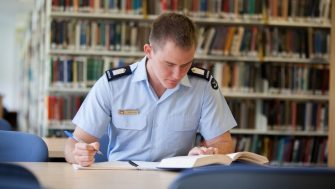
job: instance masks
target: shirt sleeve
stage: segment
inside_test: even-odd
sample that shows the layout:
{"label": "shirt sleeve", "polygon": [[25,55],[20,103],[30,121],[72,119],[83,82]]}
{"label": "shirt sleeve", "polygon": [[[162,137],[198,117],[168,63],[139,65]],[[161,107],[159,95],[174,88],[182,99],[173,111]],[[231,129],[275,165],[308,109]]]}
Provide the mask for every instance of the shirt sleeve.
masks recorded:
{"label": "shirt sleeve", "polygon": [[106,77],[102,76],[94,85],[86,97],[80,108],[75,116],[72,121],[75,125],[79,127],[88,133],[98,138],[100,138],[106,131],[109,123],[111,119],[110,103],[111,95],[109,84]]}
{"label": "shirt sleeve", "polygon": [[201,116],[199,126],[199,130],[202,135],[205,139],[205,140],[209,140],[214,138],[228,131],[237,125],[237,124],[229,108],[227,103],[220,90],[221,89],[213,89],[210,83],[207,83],[205,89],[203,98],[203,102]]}

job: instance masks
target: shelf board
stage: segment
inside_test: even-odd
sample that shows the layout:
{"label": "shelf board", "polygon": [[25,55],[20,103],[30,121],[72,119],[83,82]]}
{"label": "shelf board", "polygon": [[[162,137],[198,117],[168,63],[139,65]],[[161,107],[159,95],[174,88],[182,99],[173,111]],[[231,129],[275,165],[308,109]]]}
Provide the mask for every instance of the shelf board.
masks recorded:
{"label": "shelf board", "polygon": [[277,167],[278,166],[285,167],[289,166],[290,167],[300,167],[304,166],[311,167],[317,167],[315,168],[325,167],[325,168],[327,167],[326,163],[321,163],[323,164],[318,163],[304,162],[284,162],[276,160],[271,160],[269,164],[269,165]]}
{"label": "shelf board", "polygon": [[73,124],[71,120],[63,120],[61,121],[48,121],[48,129],[57,130],[73,130],[75,129],[75,125]]}
{"label": "shelf board", "polygon": [[154,15],[148,15],[148,16],[132,14],[118,13],[99,13],[91,12],[93,13],[87,12],[89,13],[81,12],[58,12],[54,11],[50,13],[50,17],[53,18],[69,18],[74,19],[72,18],[83,19],[101,19],[120,20],[140,21],[152,21],[158,16]]}
{"label": "shelf board", "polygon": [[282,62],[299,63],[307,63],[312,64],[310,63],[321,64],[329,64],[329,60],[328,60],[324,58],[292,58],[275,57],[264,57],[264,62]]}
{"label": "shelf board", "polygon": [[324,28],[331,28],[331,24],[330,21],[321,21],[317,19],[310,19],[298,21],[296,21],[290,20],[292,21],[286,20],[271,20],[271,19],[267,21],[266,20],[264,24],[266,25],[273,26],[293,27],[307,27]]}
{"label": "shelf board", "polygon": [[48,91],[48,92],[53,94],[57,93],[66,94],[70,93],[71,94],[82,94],[86,95],[90,90],[90,88],[77,88],[73,87],[75,88],[65,87],[64,88],[58,87],[50,87]]}
{"label": "shelf board", "polygon": [[[314,131],[261,131],[250,129],[233,129],[229,132],[234,135],[263,135],[282,136],[319,136],[323,137],[324,136],[328,136],[328,132]],[[66,120],[62,121],[49,121],[48,124],[48,129],[56,130],[61,129],[72,129],[72,131],[75,127],[71,120]]]}
{"label": "shelf board", "polygon": [[[322,22],[315,19],[303,20],[299,21],[287,20],[264,20],[266,19],[239,18],[235,19],[231,18],[223,18],[218,16],[216,17],[189,17],[196,23],[204,24],[208,24],[237,25],[265,25],[272,26],[295,27],[306,27],[327,28],[331,28],[331,23],[326,21],[327,22]],[[81,19],[111,19],[116,20],[137,21],[141,21],[152,22],[159,15],[149,15],[137,14],[115,13],[107,13],[85,12],[67,12],[53,11],[49,14],[51,18],[69,18],[74,19],[72,18]]]}
{"label": "shelf board", "polygon": [[246,134],[247,135],[265,135],[282,136],[328,136],[328,133],[324,131],[275,131],[271,130],[265,131],[260,131],[252,129],[233,129],[229,132],[231,132],[231,134],[240,135]]}
{"label": "shelf board", "polygon": [[195,54],[194,59],[196,60],[213,61],[234,61],[251,62],[260,62],[260,59],[258,57],[252,56],[234,56],[216,55],[211,55]]}
{"label": "shelf board", "polygon": [[329,100],[329,96],[327,95],[315,95],[295,94],[282,94],[262,93],[251,93],[253,92],[248,93],[236,92],[226,91],[222,91],[223,96],[226,98],[234,98],[253,99],[272,99],[291,100],[312,100],[323,101],[327,101]]}
{"label": "shelf board", "polygon": [[216,17],[189,17],[196,23],[204,24],[227,25],[248,25],[252,26],[259,25],[264,25],[265,22],[263,20],[259,19],[231,19]]}
{"label": "shelf board", "polygon": [[63,49],[65,50],[55,49],[51,49],[49,53],[51,55],[61,55],[80,56],[109,56],[128,57],[142,57],[145,55],[144,52],[135,52],[117,51],[98,50],[69,50]]}
{"label": "shelf board", "polygon": [[[234,135],[234,134],[237,135],[264,135],[283,136],[328,136],[328,133],[323,131],[272,131],[274,130],[266,131],[261,131],[253,129],[233,129],[229,132]],[[49,121],[48,124],[48,129],[55,129],[53,130],[60,129],[74,129],[75,126],[74,125],[71,121],[72,120],[65,120],[61,121]]]}
{"label": "shelf board", "polygon": [[[261,93],[247,93],[237,92],[223,91],[222,93],[225,98],[233,98],[254,99],[272,99],[293,100],[311,100],[324,101],[328,101],[330,96],[326,95],[311,95],[291,94],[281,94]],[[71,94],[87,94],[90,90],[90,88],[79,88],[63,87],[65,88],[59,87],[50,87],[48,91],[49,93],[56,94],[54,93],[66,94],[70,93]]]}
{"label": "shelf board", "polygon": [[[196,54],[194,58],[195,60],[212,61],[232,61],[255,62],[279,62],[286,63],[284,62],[291,63],[306,63],[325,64],[329,64],[329,61],[325,59],[319,58],[308,59],[304,58],[291,58],[271,57],[267,57],[261,58],[253,56],[235,56],[213,55],[208,55]],[[138,51],[120,51],[98,50],[81,50],[59,49],[51,49],[49,53],[51,55],[56,55],[60,56],[64,55],[73,56],[108,56],[129,57],[133,57],[137,58],[145,56],[144,52]]]}

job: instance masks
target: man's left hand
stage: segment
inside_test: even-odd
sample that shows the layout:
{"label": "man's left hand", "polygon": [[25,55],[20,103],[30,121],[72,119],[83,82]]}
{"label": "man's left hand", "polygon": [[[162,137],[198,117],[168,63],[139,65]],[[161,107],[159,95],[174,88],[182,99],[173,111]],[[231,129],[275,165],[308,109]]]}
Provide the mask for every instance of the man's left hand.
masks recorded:
{"label": "man's left hand", "polygon": [[207,147],[201,146],[203,147],[195,147],[190,150],[188,154],[189,156],[192,155],[203,155],[218,154],[218,149],[213,147]]}

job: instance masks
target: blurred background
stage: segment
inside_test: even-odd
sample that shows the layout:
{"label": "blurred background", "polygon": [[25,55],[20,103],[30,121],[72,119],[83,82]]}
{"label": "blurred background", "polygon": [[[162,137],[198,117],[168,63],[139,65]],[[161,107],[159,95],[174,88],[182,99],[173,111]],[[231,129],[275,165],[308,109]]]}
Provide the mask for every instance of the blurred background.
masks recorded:
{"label": "blurred background", "polygon": [[27,26],[29,17],[34,6],[34,0],[0,0],[0,55],[1,59],[0,64],[0,94],[2,97],[2,104],[4,108],[3,112],[3,116],[11,122],[13,126],[17,126],[16,120],[16,116],[18,111],[20,107],[20,98],[19,100],[20,92],[20,86],[21,86],[19,73],[20,67],[20,57],[18,56],[20,52],[20,46],[22,43],[24,32]]}

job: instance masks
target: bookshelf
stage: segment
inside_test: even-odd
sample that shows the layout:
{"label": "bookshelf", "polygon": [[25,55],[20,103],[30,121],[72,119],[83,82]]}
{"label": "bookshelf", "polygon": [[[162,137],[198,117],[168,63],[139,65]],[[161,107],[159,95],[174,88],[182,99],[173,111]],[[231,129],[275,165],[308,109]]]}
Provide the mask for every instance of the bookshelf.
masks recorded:
{"label": "bookshelf", "polygon": [[43,97],[45,93],[44,86],[43,74],[45,69],[46,47],[47,44],[45,36],[46,34],[44,29],[46,28],[45,21],[46,18],[44,6],[44,1],[40,0],[35,0],[34,10],[31,14],[31,18],[25,33],[23,43],[21,48],[20,57],[22,63],[22,67],[20,75],[22,83],[22,89],[20,93],[20,97],[18,100],[21,105],[21,109],[18,115],[19,130],[35,133],[39,135],[43,135],[43,128],[37,124],[42,122],[43,116],[41,113],[44,109],[43,101]]}
{"label": "bookshelf", "polygon": [[[296,39],[303,47],[308,45],[306,41],[316,40],[313,44],[325,39],[328,35],[335,36],[333,23],[326,17],[305,18],[297,14],[274,11],[279,2],[266,0],[238,1],[230,1],[236,3],[243,2],[263,4],[272,8],[254,7],[256,9],[246,11],[246,7],[235,10],[224,5],[225,0],[215,2],[221,4],[222,10],[217,10],[211,1],[172,1],[166,0],[161,2],[149,0],[142,2],[149,6],[142,12],[129,10],[122,7],[127,1],[119,1],[121,8],[117,11],[113,8],[95,9],[89,10],[89,6],[82,10],[78,10],[84,7],[74,6],[73,1],[64,1],[67,5],[57,7],[57,1],[53,5],[51,0],[40,0],[36,9],[33,25],[35,26],[31,33],[27,52],[24,56],[25,68],[33,73],[33,78],[27,78],[27,71],[23,72],[27,86],[23,97],[25,104],[33,104],[33,110],[25,110],[22,120],[30,125],[36,125],[32,128],[26,127],[29,131],[36,132],[41,136],[56,135],[61,135],[63,129],[73,129],[71,118],[94,82],[104,70],[114,66],[127,64],[139,59],[144,55],[140,47],[145,41],[132,42],[131,35],[122,39],[111,48],[102,41],[95,41],[92,46],[92,35],[88,35],[89,40],[82,43],[79,37],[81,34],[78,28],[87,27],[91,30],[99,27],[112,28],[107,24],[115,24],[115,27],[135,27],[134,31],[138,33],[147,33],[147,28],[140,31],[141,27],[148,28],[150,24],[162,10],[183,12],[189,15],[203,32],[204,42],[195,55],[195,63],[212,70],[216,78],[225,65],[242,72],[235,77],[236,71],[228,74],[240,81],[235,85],[230,83],[227,90],[222,86],[222,92],[231,106],[251,108],[251,112],[255,112],[251,119],[254,123],[252,127],[247,126],[232,130],[232,134],[237,137],[243,137],[255,144],[260,137],[263,144],[268,140],[280,140],[284,143],[291,140],[293,146],[295,141],[306,138],[321,142],[314,145],[325,146],[328,137],[328,165],[335,166],[335,132],[333,127],[335,120],[331,115],[335,113],[334,106],[335,89],[334,76],[335,69],[334,37],[331,38],[331,48],[325,49],[303,50],[292,45],[284,46],[279,43],[280,39]],[[322,122],[322,129],[292,129],[287,125],[287,120],[292,118],[283,114],[278,123],[284,124],[279,127],[275,124],[271,126],[264,124],[264,116],[258,116],[264,107],[273,106],[291,111],[290,107],[310,109],[308,115],[313,114],[313,107],[317,107],[324,112],[328,112],[328,121]],[[215,34],[224,31],[228,37],[229,31],[233,31],[237,34],[240,29],[242,36],[250,35],[250,48],[243,51],[233,51],[230,46],[225,53],[216,53],[211,51],[214,47],[214,41],[221,40],[229,40],[224,37],[216,38]],[[300,84],[311,80],[295,80],[287,73],[294,74],[308,73],[315,78],[321,78],[323,83],[330,86],[329,90],[323,86],[319,86],[315,83],[306,88],[306,84]],[[251,83],[245,84],[248,78],[239,79],[248,72],[242,70],[255,70],[256,78],[264,80],[262,86]],[[68,38],[60,42],[67,34],[57,35],[63,31],[54,27],[66,27],[71,28],[78,33],[69,34]],[[263,42],[270,39],[278,41],[272,44],[283,52],[266,51],[268,42]],[[73,64],[77,65],[76,74],[63,72],[59,73],[60,69]],[[92,75],[88,70],[89,64],[99,65],[98,72]],[[281,73],[281,81],[273,81],[270,77],[272,73]],[[275,115],[268,114],[265,121],[277,119]],[[287,84],[286,78],[292,79],[288,83],[300,82],[292,89],[291,84]],[[201,3],[207,2],[207,10],[201,10]],[[270,70],[269,74],[262,76],[261,70]],[[245,114],[245,110],[237,110],[238,116]],[[209,31],[213,32],[212,39],[208,40]],[[299,38],[300,34],[306,36],[306,40]],[[330,11],[334,13],[334,2]],[[306,7],[307,0],[293,2],[304,2]],[[322,73],[329,74],[324,79]],[[306,121],[313,122],[317,117]],[[262,89],[263,85],[267,85],[266,90]],[[195,2],[199,2],[199,6],[194,6]],[[102,4],[108,1],[98,1]],[[265,36],[275,36],[274,39]],[[315,39],[308,36],[315,35]],[[171,3],[177,2],[178,6]],[[282,19],[288,14],[288,18]],[[40,33],[44,37],[38,37]],[[37,84],[37,88],[31,85]],[[253,137],[257,139],[247,139]],[[139,1],[134,0],[135,4]]]}
{"label": "bookshelf", "polygon": [[[335,86],[335,46],[334,48],[335,40],[335,27],[333,26],[331,30],[331,37],[332,35],[331,42],[332,46],[331,47],[331,53],[330,64],[331,62],[330,69],[330,89],[329,108],[330,106],[329,115],[329,131],[328,135],[329,145],[328,147],[329,151],[328,161],[328,165],[332,167],[335,167],[335,117],[330,115],[335,115]],[[331,19],[334,26],[335,17],[335,14],[333,14],[331,14]],[[335,11],[335,3],[332,3],[331,11],[334,13]]]}

